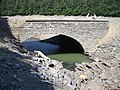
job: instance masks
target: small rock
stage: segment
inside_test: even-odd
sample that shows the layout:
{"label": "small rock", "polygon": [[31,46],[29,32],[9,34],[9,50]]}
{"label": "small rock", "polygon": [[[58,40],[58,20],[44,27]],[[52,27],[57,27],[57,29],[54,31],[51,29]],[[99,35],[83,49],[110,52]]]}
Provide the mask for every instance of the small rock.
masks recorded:
{"label": "small rock", "polygon": [[115,84],[110,80],[106,80],[105,82],[110,85]]}
{"label": "small rock", "polygon": [[48,66],[52,68],[56,65],[53,64],[49,64]]}
{"label": "small rock", "polygon": [[16,69],[20,69],[22,67],[21,64],[15,64]]}
{"label": "small rock", "polygon": [[119,86],[118,85],[114,83],[115,84],[110,85],[110,88],[113,90],[119,90]]}
{"label": "small rock", "polygon": [[6,65],[11,66],[12,66],[12,63],[9,63]]}
{"label": "small rock", "polygon": [[8,68],[8,66],[3,64],[1,66],[5,68]]}
{"label": "small rock", "polygon": [[6,62],[8,60],[4,59],[1,59],[0,62]]}
{"label": "small rock", "polygon": [[88,80],[87,76],[83,74],[81,74],[80,77],[81,82],[84,82]]}
{"label": "small rock", "polygon": [[22,82],[23,80],[21,78],[17,78],[18,81]]}
{"label": "small rock", "polygon": [[101,82],[99,82],[96,80],[90,80],[92,81],[88,81],[88,82],[85,86],[84,88],[87,88],[83,90],[105,90],[104,87]]}
{"label": "small rock", "polygon": [[106,74],[104,73],[100,75],[99,75],[102,80],[107,80],[108,78]]}

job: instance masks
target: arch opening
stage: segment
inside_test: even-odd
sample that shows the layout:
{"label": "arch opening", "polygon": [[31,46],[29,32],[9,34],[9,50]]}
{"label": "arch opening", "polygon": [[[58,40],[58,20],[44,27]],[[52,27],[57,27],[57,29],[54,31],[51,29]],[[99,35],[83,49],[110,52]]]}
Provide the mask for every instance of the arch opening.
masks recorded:
{"label": "arch opening", "polygon": [[52,37],[48,39],[41,40],[40,42],[44,42],[52,44],[59,45],[60,46],[60,50],[59,53],[80,53],[84,54],[84,50],[82,45],[76,40],[71,37],[65,35],[59,34],[59,35]]}

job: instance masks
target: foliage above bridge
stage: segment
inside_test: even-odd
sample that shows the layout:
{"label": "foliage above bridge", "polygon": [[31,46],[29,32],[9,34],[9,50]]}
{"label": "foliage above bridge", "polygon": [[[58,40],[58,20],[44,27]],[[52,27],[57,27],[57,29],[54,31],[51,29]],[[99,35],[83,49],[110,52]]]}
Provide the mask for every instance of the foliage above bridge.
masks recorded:
{"label": "foliage above bridge", "polygon": [[120,0],[0,0],[0,8],[2,17],[4,15],[34,15],[32,14],[37,15],[35,14],[40,15],[86,15],[88,13],[94,14],[94,13],[98,15],[105,16],[120,16]]}

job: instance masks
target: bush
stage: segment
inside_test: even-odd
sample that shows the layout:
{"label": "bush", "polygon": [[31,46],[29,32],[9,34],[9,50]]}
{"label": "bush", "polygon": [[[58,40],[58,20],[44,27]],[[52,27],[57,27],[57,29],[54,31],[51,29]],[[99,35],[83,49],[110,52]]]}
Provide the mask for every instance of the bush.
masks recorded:
{"label": "bush", "polygon": [[0,0],[0,13],[2,16],[7,15],[12,15],[10,16],[19,15],[34,15],[32,14],[37,15],[35,14],[44,15],[76,15],[74,16],[79,15],[87,15],[85,14],[89,13],[93,14],[94,13],[98,15],[105,16],[114,16],[119,17],[120,15],[120,0]]}

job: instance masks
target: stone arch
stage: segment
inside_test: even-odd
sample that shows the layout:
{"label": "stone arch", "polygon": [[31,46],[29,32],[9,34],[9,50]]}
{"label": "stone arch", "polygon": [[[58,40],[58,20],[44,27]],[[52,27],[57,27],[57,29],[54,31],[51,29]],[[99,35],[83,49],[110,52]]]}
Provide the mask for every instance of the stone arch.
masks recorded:
{"label": "stone arch", "polygon": [[[24,33],[26,34],[21,35],[21,38],[23,38],[22,41],[24,41],[30,38],[37,38],[41,39],[42,34],[43,35],[47,35],[47,34],[51,35],[49,34],[53,35],[53,36],[49,38],[50,37],[45,37],[45,38],[48,43],[49,40],[58,37],[56,38],[60,38],[64,40],[64,43],[69,44],[70,44],[72,45],[68,45],[68,47],[64,47],[64,45],[61,46],[62,48],[66,50],[67,48],[67,52],[69,48],[71,50],[68,52],[79,53],[84,53],[84,48],[80,42],[79,39],[80,36],[75,33],[74,34],[71,30],[70,32],[68,28],[68,30],[63,30],[53,29],[55,30],[51,32],[51,30],[50,29],[46,30],[42,29],[44,30],[38,30],[40,29],[35,30],[31,29],[33,30],[30,32]],[[51,42],[49,43],[58,44],[64,44],[62,43],[55,43]],[[68,41],[67,40],[71,42],[67,43],[66,42]],[[43,41],[45,41],[44,39]],[[72,44],[70,43],[74,43]],[[75,51],[72,51],[73,50]]]}
{"label": "stone arch", "polygon": [[108,28],[108,21],[100,20],[28,20],[21,26],[23,27],[17,28],[20,30],[17,30],[13,31],[16,38],[18,35],[21,42],[24,41],[29,38],[45,34],[61,34],[65,35],[69,37],[71,37],[77,41],[81,44],[82,44],[83,48],[84,48],[85,52],[88,52],[92,50],[99,42],[104,36],[107,32]]}
{"label": "stone arch", "polygon": [[[60,29],[55,29],[53,30],[49,29],[45,30],[47,29],[43,30],[45,29],[40,30],[42,29],[36,29],[32,28],[34,29],[27,29],[29,30],[25,29],[26,30],[22,29],[23,34],[20,35],[20,38],[21,42],[26,40],[26,39],[34,37],[43,35],[47,34],[51,34],[52,36],[52,34],[57,35],[62,34],[63,35],[67,35],[65,36],[71,37],[75,39],[79,42],[78,38],[80,37],[79,34],[75,33],[73,32],[75,31],[71,31],[68,29],[64,30],[66,29],[61,30],[63,29],[58,30]],[[24,33],[24,31],[25,31],[25,32]]]}

